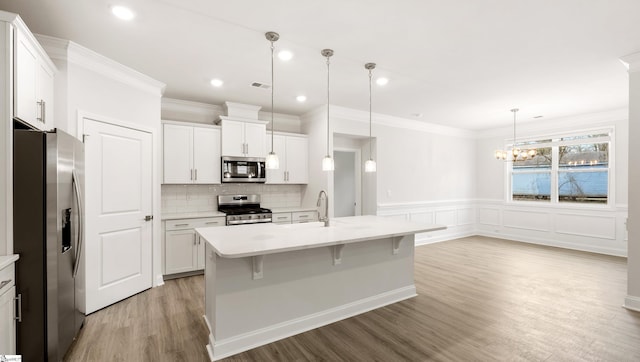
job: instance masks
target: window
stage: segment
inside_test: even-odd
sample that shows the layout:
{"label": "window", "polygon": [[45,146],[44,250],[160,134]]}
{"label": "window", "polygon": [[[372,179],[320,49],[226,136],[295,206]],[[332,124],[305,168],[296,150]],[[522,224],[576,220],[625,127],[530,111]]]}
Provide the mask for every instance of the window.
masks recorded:
{"label": "window", "polygon": [[526,159],[516,159],[510,163],[511,201],[530,201],[547,203],[574,204],[608,204],[609,196],[609,152],[611,145],[611,139],[610,132],[595,132],[569,136],[516,143],[517,148],[536,149],[536,156]]}

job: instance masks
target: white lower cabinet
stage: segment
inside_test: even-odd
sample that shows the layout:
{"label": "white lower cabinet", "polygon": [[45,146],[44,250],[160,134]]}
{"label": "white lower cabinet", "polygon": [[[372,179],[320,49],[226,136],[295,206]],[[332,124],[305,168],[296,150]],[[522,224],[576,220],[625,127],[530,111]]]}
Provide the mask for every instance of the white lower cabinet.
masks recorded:
{"label": "white lower cabinet", "polygon": [[16,324],[15,313],[16,309],[15,298],[15,292],[14,263],[0,270],[0,355],[15,355],[16,351]]}
{"label": "white lower cabinet", "polygon": [[205,257],[205,242],[196,234],[194,229],[201,227],[225,226],[225,217],[214,217],[212,218],[182,219],[166,221],[165,226],[164,249],[164,275],[169,275],[195,271],[204,269]]}
{"label": "white lower cabinet", "polygon": [[315,211],[302,211],[298,212],[276,212],[272,213],[272,222],[278,224],[283,224],[302,223],[318,221],[318,213]]}

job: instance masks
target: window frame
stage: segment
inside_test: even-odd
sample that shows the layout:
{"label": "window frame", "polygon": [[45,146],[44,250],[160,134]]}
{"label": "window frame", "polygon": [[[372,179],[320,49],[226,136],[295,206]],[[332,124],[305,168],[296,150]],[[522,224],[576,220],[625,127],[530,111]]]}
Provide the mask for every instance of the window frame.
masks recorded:
{"label": "window frame", "polygon": [[[517,139],[516,146],[523,148],[534,146],[538,148],[551,147],[552,153],[550,172],[550,201],[542,200],[538,201],[530,200],[513,200],[513,174],[544,173],[548,171],[519,170],[513,171],[513,161],[509,160],[505,161],[504,171],[505,183],[505,197],[506,203],[515,206],[527,206],[584,209],[610,209],[615,207],[615,177],[614,173],[615,157],[615,126],[609,126],[604,128],[584,129],[568,132],[541,135]],[[607,186],[607,202],[601,204],[595,203],[563,202],[559,200],[559,173],[572,171],[563,169],[559,166],[559,147],[594,143],[608,143]],[[603,136],[562,141],[563,137],[577,137],[597,134],[603,134]],[[513,148],[513,139],[505,140],[505,149]],[[534,141],[551,139],[550,142],[527,144]],[[594,172],[605,172],[603,167],[602,171],[592,171]]]}

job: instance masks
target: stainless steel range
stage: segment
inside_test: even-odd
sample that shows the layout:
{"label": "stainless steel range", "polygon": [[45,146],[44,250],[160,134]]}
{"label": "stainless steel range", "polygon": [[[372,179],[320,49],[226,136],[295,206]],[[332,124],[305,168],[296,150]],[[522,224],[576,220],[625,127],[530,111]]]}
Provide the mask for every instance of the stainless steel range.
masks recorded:
{"label": "stainless steel range", "polygon": [[272,214],[271,210],[260,207],[260,195],[218,195],[218,211],[226,213],[226,225],[236,225],[260,223],[268,223],[272,222]]}

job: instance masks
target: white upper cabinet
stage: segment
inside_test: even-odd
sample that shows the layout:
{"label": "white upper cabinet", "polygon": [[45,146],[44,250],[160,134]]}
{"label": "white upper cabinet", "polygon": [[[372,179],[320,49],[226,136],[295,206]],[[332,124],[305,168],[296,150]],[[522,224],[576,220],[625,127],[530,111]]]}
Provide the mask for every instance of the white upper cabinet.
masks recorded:
{"label": "white upper cabinet", "polygon": [[220,129],[212,128],[207,128],[193,127],[193,167],[195,171],[195,183],[221,183],[221,170],[220,143],[221,134]]}
{"label": "white upper cabinet", "polygon": [[224,119],[221,121],[222,135],[222,156],[251,157],[265,157],[265,140],[266,124],[262,122],[247,122]]}
{"label": "white upper cabinet", "polygon": [[17,28],[15,39],[15,99],[14,116],[35,127],[42,130],[49,130],[54,128],[53,116],[54,98],[54,83],[55,67],[35,40],[32,35]]}
{"label": "white upper cabinet", "polygon": [[220,174],[221,170],[220,159],[220,132],[219,128],[163,123],[163,184],[211,184],[220,183]]}
{"label": "white upper cabinet", "polygon": [[[285,183],[294,184],[304,184],[308,183],[308,139],[305,135],[281,134],[274,134],[273,139],[274,146],[273,149],[277,155],[279,160],[279,169],[275,170],[267,170],[267,179],[266,183],[273,184],[281,184]],[[267,133],[267,145],[265,155],[271,151],[271,135]]]}
{"label": "white upper cabinet", "polygon": [[286,136],[286,161],[287,173],[286,182],[290,183],[303,184],[308,183],[308,140],[306,137],[290,136]]}

